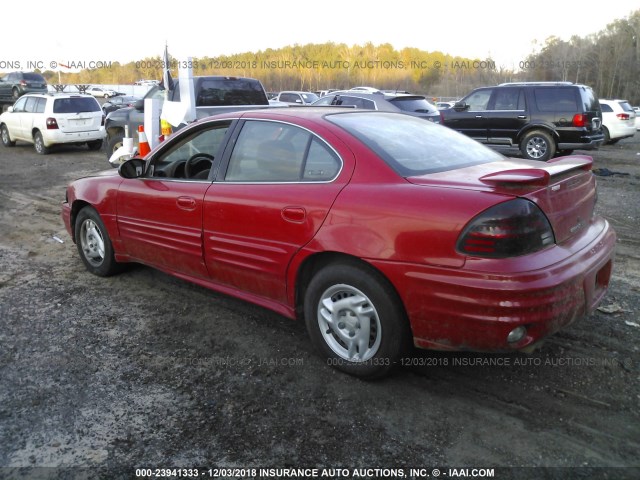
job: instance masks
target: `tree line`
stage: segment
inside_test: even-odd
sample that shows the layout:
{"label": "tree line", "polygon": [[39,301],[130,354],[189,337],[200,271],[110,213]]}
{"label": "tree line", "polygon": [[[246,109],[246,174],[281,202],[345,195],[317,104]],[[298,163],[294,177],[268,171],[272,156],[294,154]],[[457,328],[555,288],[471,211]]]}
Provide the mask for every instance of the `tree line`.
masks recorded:
{"label": "tree line", "polygon": [[[193,58],[191,64],[195,75],[247,76],[260,79],[268,91],[294,90],[317,91],[332,88],[343,89],[361,85],[418,93],[437,98],[460,98],[475,87],[513,81],[568,81],[590,85],[601,98],[626,98],[634,104],[640,104],[640,9],[623,19],[616,20],[601,31],[584,37],[574,36],[568,42],[556,37],[547,38],[540,50],[510,68],[498,65],[491,58],[477,59],[449,55],[441,52],[430,52],[414,48],[394,49],[389,43],[377,45],[370,43],[349,46],[343,43],[306,44],[216,57]],[[42,72],[50,83],[120,85],[133,83],[140,79],[162,79],[163,63],[160,55],[122,64],[113,61],[108,68],[86,69],[76,73]],[[172,76],[177,77],[178,61],[170,61]]]}

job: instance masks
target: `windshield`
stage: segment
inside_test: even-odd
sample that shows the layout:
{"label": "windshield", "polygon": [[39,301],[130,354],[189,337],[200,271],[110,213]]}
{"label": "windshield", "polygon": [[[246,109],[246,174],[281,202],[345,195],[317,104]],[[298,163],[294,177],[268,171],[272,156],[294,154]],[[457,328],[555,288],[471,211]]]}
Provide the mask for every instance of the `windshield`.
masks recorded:
{"label": "windshield", "polygon": [[352,134],[370,148],[400,175],[406,177],[451,170],[488,162],[504,160],[502,155],[451,129],[409,115],[383,112],[352,112],[328,115],[327,119]]}

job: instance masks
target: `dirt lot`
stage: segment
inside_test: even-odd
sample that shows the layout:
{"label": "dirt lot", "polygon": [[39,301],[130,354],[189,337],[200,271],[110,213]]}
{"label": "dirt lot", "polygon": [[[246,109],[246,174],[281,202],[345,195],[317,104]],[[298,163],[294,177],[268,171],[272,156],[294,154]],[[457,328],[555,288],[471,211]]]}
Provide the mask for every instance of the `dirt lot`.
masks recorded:
{"label": "dirt lot", "polygon": [[[596,168],[623,173],[599,177],[599,211],[613,223],[620,237],[611,289],[600,311],[556,335],[533,355],[441,354],[417,351],[390,379],[363,382],[333,370],[315,355],[302,325],[246,303],[192,285],[139,265],[118,276],[103,280],[86,272],[58,214],[68,181],[107,167],[104,153],[74,147],[60,148],[47,156],[39,156],[26,143],[0,152],[0,478],[66,478],[83,474],[88,478],[133,478],[136,467],[347,468],[349,472],[318,471],[332,477],[386,477],[385,471],[352,471],[359,468],[423,468],[425,475],[466,476],[451,468],[495,468],[495,478],[577,478],[640,478],[640,301],[640,135],[593,153]],[[549,470],[501,467],[554,467]]]}

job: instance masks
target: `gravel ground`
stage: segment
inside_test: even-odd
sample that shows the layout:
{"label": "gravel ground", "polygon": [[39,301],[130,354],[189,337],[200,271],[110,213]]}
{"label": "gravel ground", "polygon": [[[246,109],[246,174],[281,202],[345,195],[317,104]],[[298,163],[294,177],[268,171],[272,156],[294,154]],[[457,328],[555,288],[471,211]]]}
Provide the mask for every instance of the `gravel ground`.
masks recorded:
{"label": "gravel ground", "polygon": [[389,379],[365,382],[335,371],[314,353],[303,326],[263,309],[187,283],[142,266],[133,266],[120,275],[103,280],[86,272],[59,216],[65,185],[74,178],[106,168],[105,154],[76,147],[61,147],[41,157],[26,143],[0,151],[0,478],[136,478],[136,468],[196,468],[199,477],[283,477],[292,470],[268,472],[207,471],[211,468],[315,468],[327,478],[386,478],[392,473],[435,478],[434,467],[445,477],[471,476],[471,469],[495,469],[495,478],[640,478],[640,329],[638,293],[640,289],[640,242],[638,235],[640,196],[640,131],[635,137],[592,153],[599,176],[599,210],[614,226],[619,236],[612,286],[600,310],[554,336],[535,354],[490,355],[414,352]]}

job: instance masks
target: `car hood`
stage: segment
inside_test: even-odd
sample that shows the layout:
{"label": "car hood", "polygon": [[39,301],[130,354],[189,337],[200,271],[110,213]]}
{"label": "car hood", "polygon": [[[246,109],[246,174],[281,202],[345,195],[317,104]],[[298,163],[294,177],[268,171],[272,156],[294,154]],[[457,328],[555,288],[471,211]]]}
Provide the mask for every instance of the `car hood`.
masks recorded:
{"label": "car hood", "polygon": [[406,178],[412,184],[448,188],[471,189],[507,196],[527,198],[539,206],[552,224],[558,244],[576,235],[591,222],[595,205],[595,178],[592,173],[592,158],[587,156],[574,155],[543,162],[513,159],[482,164],[455,170]]}

